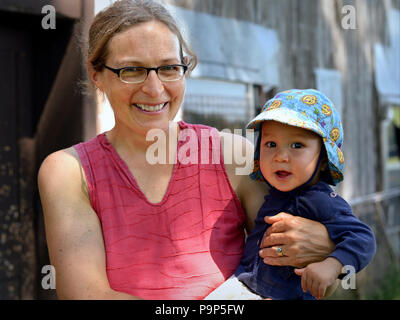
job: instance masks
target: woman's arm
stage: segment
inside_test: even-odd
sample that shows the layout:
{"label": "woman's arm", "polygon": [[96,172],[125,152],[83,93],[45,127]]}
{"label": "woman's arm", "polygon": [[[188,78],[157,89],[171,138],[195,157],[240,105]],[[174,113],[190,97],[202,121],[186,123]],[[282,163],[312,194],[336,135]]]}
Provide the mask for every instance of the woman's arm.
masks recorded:
{"label": "woman's arm", "polygon": [[[220,132],[221,142],[221,146],[224,153],[224,161],[227,174],[231,184],[242,205],[245,210],[246,216],[246,231],[249,233],[254,227],[254,221],[257,215],[259,209],[263,203],[264,197],[268,192],[268,188],[267,184],[254,181],[249,176],[253,167],[254,146],[250,141],[240,136],[224,132]],[[244,169],[247,165],[247,170]]]}
{"label": "woman's arm", "polygon": [[[329,237],[328,233],[324,225],[318,222],[284,213],[279,214],[268,218],[266,222],[273,225],[267,231],[260,246],[264,248],[260,251],[260,255],[264,260],[264,262],[273,265],[288,265],[298,267],[303,267],[310,263],[324,260],[334,249],[335,245]],[[267,183],[253,181],[248,175],[237,175],[237,168],[243,168],[244,164],[233,160],[232,164],[226,164],[226,170],[231,183],[246,213],[246,228],[249,233],[254,226],[254,221],[268,191]],[[227,132],[221,134],[223,150],[233,150],[233,159],[243,159],[244,154],[246,157],[246,164],[253,161],[254,148],[249,140],[242,138],[232,139]],[[277,251],[278,246],[283,249],[284,256],[278,256]],[[233,146],[223,146],[227,143],[233,143]],[[236,155],[237,151],[241,154]],[[224,153],[224,160],[226,156]]]}
{"label": "woman's arm", "polygon": [[105,252],[102,231],[99,219],[90,204],[86,180],[75,149],[71,148],[50,154],[44,161],[39,171],[38,182],[41,200],[44,213],[47,242],[51,264],[56,268],[56,289],[59,299],[137,299],[131,295],[115,291],[110,288],[106,273]]}

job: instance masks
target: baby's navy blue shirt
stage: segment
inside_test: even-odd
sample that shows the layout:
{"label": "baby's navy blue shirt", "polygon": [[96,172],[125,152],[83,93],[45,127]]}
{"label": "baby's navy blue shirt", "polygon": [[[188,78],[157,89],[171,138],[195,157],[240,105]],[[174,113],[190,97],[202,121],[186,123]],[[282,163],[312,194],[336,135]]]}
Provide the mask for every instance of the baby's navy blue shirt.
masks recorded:
{"label": "baby's navy blue shirt", "polygon": [[264,217],[274,215],[283,212],[320,222],[325,225],[332,240],[336,245],[335,250],[329,256],[337,259],[344,265],[352,265],[357,272],[364,268],[372,259],[376,250],[376,244],[374,234],[370,228],[359,220],[352,212],[350,205],[333,191],[328,184],[321,181],[316,184],[308,187],[299,188],[289,192],[282,192],[274,188],[270,189],[270,194],[265,196],[265,200],[256,217],[254,229],[247,238],[244,255],[239,266],[235,272],[235,276],[254,292],[266,298],[279,299],[298,299],[305,300],[314,299],[309,292],[303,293],[301,286],[301,277],[294,273],[294,267],[287,266],[283,267],[265,264],[259,254],[261,240],[266,230],[270,225],[265,223]]}

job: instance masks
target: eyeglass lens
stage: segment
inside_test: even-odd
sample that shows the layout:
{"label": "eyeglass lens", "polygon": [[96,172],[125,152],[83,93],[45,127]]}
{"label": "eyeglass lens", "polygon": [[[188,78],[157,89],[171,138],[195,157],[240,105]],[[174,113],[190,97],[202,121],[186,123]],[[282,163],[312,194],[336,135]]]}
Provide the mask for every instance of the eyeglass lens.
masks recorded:
{"label": "eyeglass lens", "polygon": [[[134,68],[126,68],[120,71],[120,76],[121,80],[130,83],[136,83],[144,81],[147,77],[147,70],[144,68],[136,67]],[[181,79],[184,73],[184,68],[181,66],[163,66],[158,69],[158,76],[161,81],[173,81]]]}

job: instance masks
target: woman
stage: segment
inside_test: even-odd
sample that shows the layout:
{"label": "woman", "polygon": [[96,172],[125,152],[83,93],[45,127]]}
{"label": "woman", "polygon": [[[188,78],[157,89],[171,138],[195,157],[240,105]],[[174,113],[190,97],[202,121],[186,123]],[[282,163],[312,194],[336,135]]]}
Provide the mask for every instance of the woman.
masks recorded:
{"label": "woman", "polygon": [[[160,129],[168,135],[170,126],[183,101],[186,69],[192,70],[196,64],[195,56],[185,42],[173,19],[161,5],[148,1],[123,1],[117,2],[97,15],[90,29],[87,66],[90,79],[97,89],[107,96],[115,115],[115,128],[87,142],[49,155],[40,168],[38,182],[45,218],[47,240],[51,263],[56,268],[57,292],[60,299],[202,299],[233,273],[243,253],[244,227],[250,231],[266,190],[263,184],[255,183],[247,176],[234,174],[238,164],[225,165],[220,151],[221,162],[216,164],[186,164],[170,162],[166,164],[150,164],[147,152],[153,141],[147,141],[146,136],[151,129]],[[268,264],[301,266],[324,259],[334,248],[324,226],[315,222],[281,213],[266,222],[272,224],[262,242],[260,255]],[[183,147],[184,137],[180,135],[188,129],[199,134],[203,130],[212,133],[212,129],[180,122],[178,126],[178,138],[157,141],[166,149],[167,159],[176,159]],[[235,153],[250,147],[252,151],[246,153],[251,162],[253,157],[253,148],[246,139],[231,139],[230,135],[220,133],[221,147],[231,142]],[[277,254],[278,246],[284,252],[283,256]],[[209,144],[210,151],[220,144]]]}

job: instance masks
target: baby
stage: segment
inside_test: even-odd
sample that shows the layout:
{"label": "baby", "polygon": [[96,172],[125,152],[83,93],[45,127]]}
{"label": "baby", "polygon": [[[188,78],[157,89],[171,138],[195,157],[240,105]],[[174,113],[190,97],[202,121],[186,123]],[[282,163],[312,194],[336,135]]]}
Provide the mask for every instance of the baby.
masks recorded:
{"label": "baby", "polygon": [[[251,178],[265,182],[270,186],[270,191],[258,213],[253,230],[247,238],[244,254],[234,276],[228,280],[231,284],[221,286],[229,291],[239,287],[237,280],[256,297],[275,299],[298,299],[305,300],[325,297],[327,288],[335,283],[342,271],[343,266],[353,266],[356,272],[364,268],[371,260],[375,254],[376,246],[374,234],[369,227],[354,216],[348,203],[335,193],[328,184],[337,185],[343,178],[344,157],[342,152],[343,142],[343,133],[340,117],[330,100],[320,92],[312,89],[304,90],[293,89],[278,94],[266,103],[261,113],[248,124],[247,128],[254,128],[258,135],[254,159],[255,165]],[[259,256],[260,242],[269,225],[265,223],[264,217],[273,215],[284,212],[321,222],[325,225],[332,240],[336,244],[336,248],[325,260],[310,264],[303,269],[266,265]],[[275,248],[277,256],[285,256],[285,246]],[[250,296],[239,292],[233,298]],[[210,295],[209,299],[218,299],[218,295]]]}

